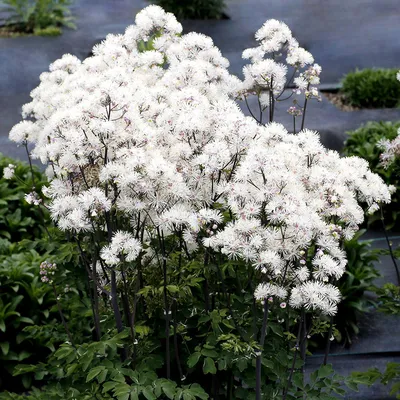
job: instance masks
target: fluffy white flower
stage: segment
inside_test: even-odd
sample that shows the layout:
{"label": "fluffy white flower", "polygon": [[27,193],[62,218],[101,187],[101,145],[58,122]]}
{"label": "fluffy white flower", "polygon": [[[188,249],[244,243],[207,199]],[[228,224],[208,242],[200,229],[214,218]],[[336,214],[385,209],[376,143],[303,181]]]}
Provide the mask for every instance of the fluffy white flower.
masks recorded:
{"label": "fluffy white flower", "polygon": [[282,46],[292,37],[291,31],[285,23],[272,19],[265,22],[263,26],[257,31],[255,37],[260,42],[262,47],[265,52],[270,52],[279,51]]}
{"label": "fluffy white flower", "polygon": [[135,260],[139,254],[142,248],[140,242],[128,232],[117,231],[113,236],[111,242],[108,246],[103,247],[100,253],[101,258],[105,261],[106,264],[111,266],[119,264],[123,260],[130,262]]}
{"label": "fluffy white flower", "polygon": [[15,165],[11,164],[8,165],[8,166],[3,169],[3,175],[4,179],[8,180],[10,179],[14,176],[15,170]]}
{"label": "fluffy white flower", "polygon": [[305,66],[313,63],[314,59],[311,53],[300,47],[294,47],[289,49],[286,61],[289,65],[301,67],[303,68]]}
{"label": "fluffy white flower", "polygon": [[292,289],[289,303],[292,307],[297,308],[305,307],[307,309],[313,311],[319,311],[323,314],[328,315],[334,315],[337,310],[337,305],[341,297],[339,289],[332,285],[310,281]]}
{"label": "fluffy white flower", "polygon": [[280,299],[285,299],[287,296],[287,291],[285,288],[269,283],[262,283],[257,286],[257,287],[255,291],[254,296],[256,300],[264,300],[270,297],[270,296],[274,296]]}

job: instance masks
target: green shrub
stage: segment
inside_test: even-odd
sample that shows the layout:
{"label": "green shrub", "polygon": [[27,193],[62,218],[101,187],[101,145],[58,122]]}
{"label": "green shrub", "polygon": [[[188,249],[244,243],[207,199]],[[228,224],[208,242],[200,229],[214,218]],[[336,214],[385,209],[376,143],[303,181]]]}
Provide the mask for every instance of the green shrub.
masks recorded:
{"label": "green shrub", "polygon": [[[399,184],[400,176],[399,172],[400,168],[400,161],[396,160],[390,167],[386,169],[381,166],[380,161],[381,150],[377,147],[377,143],[383,139],[393,140],[397,135],[397,131],[400,127],[400,122],[393,123],[391,122],[370,122],[354,131],[346,132],[349,136],[345,143],[343,153],[347,156],[358,156],[367,160],[372,171],[380,175],[387,184],[393,185],[399,189]],[[392,196],[392,202],[388,205],[384,205],[384,212],[385,222],[388,229],[394,228],[396,230],[400,229],[399,210],[400,212],[400,193],[398,189]],[[376,213],[368,216],[368,226],[375,228],[381,228],[380,213]]]}
{"label": "green shrub", "polygon": [[350,104],[357,107],[374,108],[389,108],[398,106],[400,99],[400,82],[396,79],[397,69],[364,69],[355,72],[349,73],[343,78],[341,90]]}
{"label": "green shrub", "polygon": [[224,0],[153,0],[156,4],[164,8],[165,10],[174,14],[178,20],[191,19],[221,19],[223,16],[223,12],[225,8],[225,4]]}
{"label": "green shrub", "polygon": [[3,0],[3,4],[6,6],[6,10],[12,14],[7,23],[16,25],[19,30],[28,33],[33,33],[39,35],[53,36],[61,33],[60,27],[65,26],[71,28],[75,28],[69,7],[71,4],[71,0]]}

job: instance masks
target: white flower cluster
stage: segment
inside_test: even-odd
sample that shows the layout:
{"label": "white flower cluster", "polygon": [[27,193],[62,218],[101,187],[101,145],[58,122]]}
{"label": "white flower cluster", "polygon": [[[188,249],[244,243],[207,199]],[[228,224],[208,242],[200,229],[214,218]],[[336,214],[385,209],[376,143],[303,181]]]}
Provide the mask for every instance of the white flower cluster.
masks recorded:
{"label": "white flower cluster", "polygon": [[[246,49],[243,53],[243,59],[251,59],[251,64],[244,67],[243,71],[245,79],[241,88],[240,94],[245,95],[252,92],[258,93],[261,106],[265,108],[271,106],[270,101],[270,92],[278,98],[282,93],[287,82],[286,76],[288,69],[286,65],[274,61],[280,56],[282,51],[286,51],[286,64],[294,68],[296,73],[303,67],[309,66],[309,68],[294,79],[294,83],[296,86],[295,92],[298,94],[305,92],[307,98],[315,97],[319,99],[318,90],[314,87],[310,88],[310,84],[319,84],[319,76],[321,72],[321,67],[317,64],[312,65],[314,61],[312,54],[300,46],[297,40],[293,37],[291,32],[287,25],[282,22],[273,19],[267,21],[262,28],[258,30],[255,36],[259,43],[258,47]],[[269,58],[265,59],[265,56],[271,54],[273,58]]]}
{"label": "white flower cluster", "polygon": [[400,129],[399,129],[396,137],[392,141],[388,140],[382,140],[378,143],[378,147],[384,152],[380,156],[380,160],[383,166],[387,169],[400,155]]}
{"label": "white flower cluster", "polygon": [[112,238],[111,243],[107,246],[103,248],[101,252],[101,256],[107,265],[115,265],[119,264],[123,260],[129,262],[135,260],[139,254],[141,250],[141,244],[131,233],[127,232],[118,231]]}
{"label": "white flower cluster", "polygon": [[[45,194],[50,198],[52,215],[62,229],[75,232],[100,231],[108,233],[109,242],[101,251],[101,257],[109,267],[135,260],[142,251],[150,252],[157,236],[166,237],[179,231],[187,252],[208,250],[249,261],[259,272],[263,283],[256,290],[256,298],[271,296],[287,298],[293,307],[304,307],[330,314],[334,313],[339,296],[330,283],[343,274],[347,262],[339,242],[352,236],[364,217],[359,200],[373,206],[378,202],[390,202],[389,190],[380,178],[370,172],[366,162],[357,158],[340,158],[338,153],[326,150],[320,143],[317,133],[305,130],[296,135],[289,134],[282,125],[274,123],[264,126],[243,114],[233,99],[244,83],[227,72],[228,62],[207,36],[194,33],[180,36],[181,27],[174,17],[156,6],[150,6],[137,15],[135,26],[129,27],[124,35],[111,35],[93,50],[94,56],[82,62],[68,54],[50,66],[50,71],[41,75],[41,84],[31,92],[32,101],[23,108],[25,120],[13,128],[9,137],[18,143],[28,142],[34,145],[33,156],[48,164],[47,174],[51,182]],[[262,45],[257,50],[246,54],[255,62],[248,71],[244,86],[250,81],[261,86],[268,81],[276,91],[281,90],[286,70],[272,61],[262,59],[266,52],[277,51],[285,43],[289,43],[288,62],[301,66],[314,62],[310,54],[297,46],[286,25],[270,20],[256,34]],[[313,247],[318,248],[316,254],[310,254]]]}

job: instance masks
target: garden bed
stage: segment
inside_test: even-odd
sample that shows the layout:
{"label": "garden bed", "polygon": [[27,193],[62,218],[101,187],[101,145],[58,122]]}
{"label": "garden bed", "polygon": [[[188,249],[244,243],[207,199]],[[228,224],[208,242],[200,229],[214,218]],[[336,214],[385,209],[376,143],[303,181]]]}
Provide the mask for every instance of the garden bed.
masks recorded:
{"label": "garden bed", "polygon": [[337,89],[333,90],[321,90],[321,92],[328,101],[342,111],[347,112],[351,112],[365,110],[378,110],[380,109],[385,110],[398,109],[398,107],[388,107],[384,108],[376,107],[358,107],[351,104],[344,93],[342,93]]}

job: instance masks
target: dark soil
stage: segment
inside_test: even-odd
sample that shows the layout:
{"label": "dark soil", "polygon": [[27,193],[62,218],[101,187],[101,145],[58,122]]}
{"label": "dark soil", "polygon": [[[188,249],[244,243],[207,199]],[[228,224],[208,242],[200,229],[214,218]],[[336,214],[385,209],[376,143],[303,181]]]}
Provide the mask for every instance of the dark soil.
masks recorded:
{"label": "dark soil", "polygon": [[361,108],[353,106],[350,104],[345,95],[339,92],[334,93],[332,92],[322,92],[328,100],[338,108],[343,111],[344,111],[348,112],[361,110]]}

